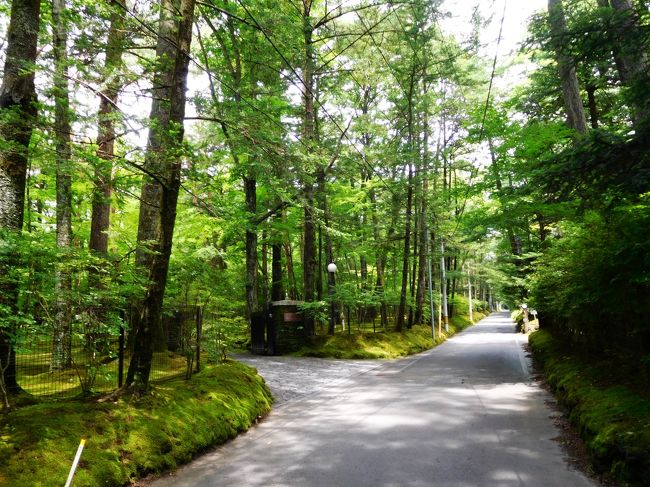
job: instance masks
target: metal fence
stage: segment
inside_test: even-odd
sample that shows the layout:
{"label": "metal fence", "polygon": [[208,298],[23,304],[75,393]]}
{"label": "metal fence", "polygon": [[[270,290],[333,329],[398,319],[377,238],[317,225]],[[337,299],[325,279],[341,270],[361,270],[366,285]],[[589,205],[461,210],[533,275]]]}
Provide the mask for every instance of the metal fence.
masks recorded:
{"label": "metal fence", "polygon": [[[395,330],[398,305],[384,305],[383,311],[381,306],[358,307],[343,305],[337,308],[335,312],[335,334],[353,334],[357,332],[363,332],[380,333]],[[316,325],[315,329],[316,335],[328,335],[328,326],[326,322],[321,322]]]}
{"label": "metal fence", "polygon": [[[124,323],[119,333],[110,336],[84,325],[74,325],[64,333],[45,327],[39,332],[24,330],[16,348],[16,373],[18,383],[23,390],[35,396],[55,398],[71,397],[86,393],[108,393],[120,387],[124,382],[131,357],[132,339],[128,331],[128,317],[124,317]],[[163,319],[161,339],[157,343],[153,356],[150,380],[160,381],[187,375],[200,369],[201,334],[203,322],[203,308],[185,308],[166,314]]]}

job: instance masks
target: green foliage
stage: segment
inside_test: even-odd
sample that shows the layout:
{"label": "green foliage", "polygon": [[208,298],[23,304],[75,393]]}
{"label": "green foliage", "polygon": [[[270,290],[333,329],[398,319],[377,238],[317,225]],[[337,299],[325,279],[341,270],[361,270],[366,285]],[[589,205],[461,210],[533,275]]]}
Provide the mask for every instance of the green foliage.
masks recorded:
{"label": "green foliage", "polygon": [[[32,354],[42,355],[38,360],[41,366],[44,344],[50,343],[55,323],[56,300],[62,297],[69,303],[72,317],[70,341],[78,345],[73,354],[72,380],[78,380],[82,394],[91,393],[96,382],[104,372],[103,364],[114,359],[109,345],[119,334],[121,328],[126,326],[121,317],[131,299],[141,295],[142,287],[141,278],[133,273],[132,268],[119,261],[113,261],[98,257],[84,249],[73,249],[68,252],[57,252],[52,244],[51,236],[36,234],[21,235],[5,233],[0,238],[0,267],[7,270],[0,274],[0,289],[10,290],[14,303],[0,300],[0,327],[9,336],[18,359],[28,360]],[[55,294],[55,268],[51,262],[61,262],[60,269],[73,277],[71,288],[63,294]]]}
{"label": "green foliage", "polygon": [[603,131],[593,131],[578,143],[551,157],[543,157],[532,164],[530,184],[540,188],[545,199],[557,203],[566,202],[581,213],[588,210],[607,211],[630,200],[634,201],[643,193],[650,191],[650,173],[647,169],[648,165],[648,142],[643,136],[631,138]]}
{"label": "green foliage", "polygon": [[609,214],[589,213],[581,223],[562,225],[563,237],[555,241],[548,251],[539,261],[537,270],[531,283],[531,296],[533,305],[544,313],[543,325],[553,325],[553,330],[589,350],[619,356],[627,363],[638,361],[649,353],[650,333],[647,317],[647,304],[650,299],[650,258],[646,250],[650,244],[650,238],[647,231],[650,226],[650,200],[647,195],[638,203],[618,207]]}
{"label": "green foliage", "polygon": [[524,318],[524,314],[523,309],[519,308],[511,312],[511,319],[516,323],[518,328],[520,329],[523,323]]}
{"label": "green foliage", "polygon": [[314,301],[312,302],[303,302],[299,304],[298,308],[303,315],[303,316],[312,318],[316,324],[320,324],[322,327],[329,319],[329,304],[325,301]]}
{"label": "green foliage", "polygon": [[25,407],[0,418],[0,486],[30,485],[35,487],[64,484],[79,441],[84,437],[87,441],[74,482],[74,486],[122,486],[149,473],[172,469],[189,460],[199,452],[226,441],[248,428],[269,411],[272,400],[269,390],[253,369],[235,362],[228,362],[223,365],[208,368],[197,374],[189,381],[172,381],[156,387],[150,395],[136,402],[127,397],[114,402],[74,402],[39,404]]}
{"label": "green foliage", "polygon": [[207,354],[208,360],[213,363],[223,363],[227,358],[227,353],[243,349],[246,345],[249,339],[250,331],[248,325],[244,319],[240,317],[232,318],[220,317],[208,323],[204,324],[201,343],[203,349]]}
{"label": "green foliage", "polygon": [[578,426],[580,432],[586,442],[595,470],[599,472],[607,472],[633,486],[645,486],[650,475],[650,399],[634,392],[628,387],[621,385],[612,385],[611,366],[600,367],[578,360],[567,352],[567,348],[545,331],[540,331],[530,336],[531,348],[544,369],[546,377],[561,403],[568,408],[571,421]]}

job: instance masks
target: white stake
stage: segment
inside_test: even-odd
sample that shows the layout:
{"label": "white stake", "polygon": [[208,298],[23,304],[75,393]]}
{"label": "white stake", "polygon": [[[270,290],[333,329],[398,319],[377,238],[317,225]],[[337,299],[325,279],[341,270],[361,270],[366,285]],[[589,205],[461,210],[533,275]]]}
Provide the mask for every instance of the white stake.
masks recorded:
{"label": "white stake", "polygon": [[74,475],[84,447],[86,439],[81,439],[76,455],[73,461],[69,475],[66,483],[64,487],[70,487]]}

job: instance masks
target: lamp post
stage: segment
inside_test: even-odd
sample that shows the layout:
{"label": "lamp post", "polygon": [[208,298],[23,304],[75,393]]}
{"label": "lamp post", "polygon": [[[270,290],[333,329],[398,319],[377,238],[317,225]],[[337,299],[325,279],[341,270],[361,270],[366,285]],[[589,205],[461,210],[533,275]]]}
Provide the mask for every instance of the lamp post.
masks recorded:
{"label": "lamp post", "polygon": [[334,335],[335,318],[334,295],[334,274],[337,270],[337,265],[333,262],[327,265],[328,277],[328,283],[330,299],[330,316],[329,327],[328,331],[329,335]]}

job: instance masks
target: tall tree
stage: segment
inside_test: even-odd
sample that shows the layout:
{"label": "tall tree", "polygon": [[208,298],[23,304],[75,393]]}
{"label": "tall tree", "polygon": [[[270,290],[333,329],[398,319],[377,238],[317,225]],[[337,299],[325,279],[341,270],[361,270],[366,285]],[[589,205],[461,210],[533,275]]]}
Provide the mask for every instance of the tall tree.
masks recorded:
{"label": "tall tree", "polygon": [[[72,162],[70,104],[68,46],[68,27],[65,0],[52,0],[52,23],[53,39],[55,116],[54,125],[56,161],[56,241],[61,256],[69,256],[72,241],[72,181],[71,170]],[[67,259],[64,257],[58,264],[55,289],[56,295],[56,312],[55,316],[52,357],[50,368],[54,370],[70,367],[72,363],[71,326],[72,315],[70,305],[71,277],[66,265]]]}
{"label": "tall tree", "polygon": [[[11,15],[7,36],[7,47],[2,84],[0,88],[0,232],[18,233],[22,230],[24,211],[26,176],[28,163],[28,149],[37,114],[36,95],[34,80],[34,64],[36,60],[40,13],[40,0],[14,0],[11,5]],[[6,308],[2,312],[0,324],[0,375],[7,393],[14,393],[20,390],[16,379],[15,358],[12,343],[14,326],[7,318],[17,316],[17,288],[13,282],[2,283],[0,291],[0,307]],[[0,263],[10,269],[14,262]]]}
{"label": "tall tree", "polygon": [[552,43],[556,52],[556,59],[561,83],[564,102],[569,126],[581,134],[587,133],[587,125],[583,106],[574,61],[566,52],[567,29],[562,0],[548,0],[549,23],[552,39]]}
{"label": "tall tree", "polygon": [[614,49],[614,56],[621,80],[625,85],[644,92],[644,96],[635,96],[633,100],[633,121],[637,126],[647,118],[649,108],[643,99],[646,95],[648,60],[647,46],[646,41],[642,37],[642,33],[636,13],[630,0],[610,0],[611,6],[617,13],[619,18],[617,29],[616,42]]}
{"label": "tall tree", "polygon": [[413,186],[414,156],[415,152],[414,147],[414,101],[416,81],[416,65],[412,64],[409,79],[409,87],[406,95],[408,108],[407,109],[407,153],[405,162],[408,174],[407,181],[407,196],[405,222],[404,237],[404,249],[402,258],[403,262],[402,269],[402,278],[400,298],[396,319],[396,331],[402,331],[404,323],[404,315],[406,310],[407,288],[409,269],[409,264],[411,233],[413,202]]}
{"label": "tall tree", "polygon": [[417,292],[415,306],[416,311],[414,320],[416,324],[424,324],[424,315],[427,267],[429,251],[428,240],[429,229],[428,220],[428,204],[429,182],[428,168],[429,164],[429,130],[428,115],[425,111],[423,118],[423,123],[422,160],[420,178],[419,204],[420,208],[419,229],[418,227],[420,246],[418,257],[418,279]]}
{"label": "tall tree", "polygon": [[[309,156],[313,151],[317,141],[314,84],[315,58],[313,37],[314,29],[313,21],[311,17],[313,0],[302,0],[302,20],[304,48],[304,54],[302,66],[303,101],[302,140],[307,149]],[[307,171],[304,177],[303,186],[304,197],[303,248],[303,297],[306,302],[312,302],[315,296],[317,255],[316,254],[316,223],[315,206],[314,183],[312,175]],[[314,330],[313,317],[306,317],[306,327],[310,335]]]}
{"label": "tall tree", "polygon": [[106,81],[105,87],[99,93],[100,100],[97,142],[97,159],[94,169],[94,183],[92,203],[91,229],[89,247],[100,255],[106,255],[108,251],[108,233],[110,221],[113,164],[116,133],[115,127],[116,121],[118,96],[122,86],[121,66],[124,49],[125,32],[123,15],[119,8],[117,0],[110,0],[109,5],[110,9],[110,25],[106,44],[104,74]]}
{"label": "tall tree", "polygon": [[188,67],[195,4],[195,0],[160,0],[160,17],[156,50],[157,70],[154,82],[148,142],[144,165],[146,173],[142,187],[138,234],[138,250],[136,256],[136,265],[148,272],[148,282],[144,300],[139,304],[135,318],[133,355],[128,370],[126,384],[138,393],[147,392],[155,342],[160,333],[163,300],[167,279],[181,178],[181,165]]}

